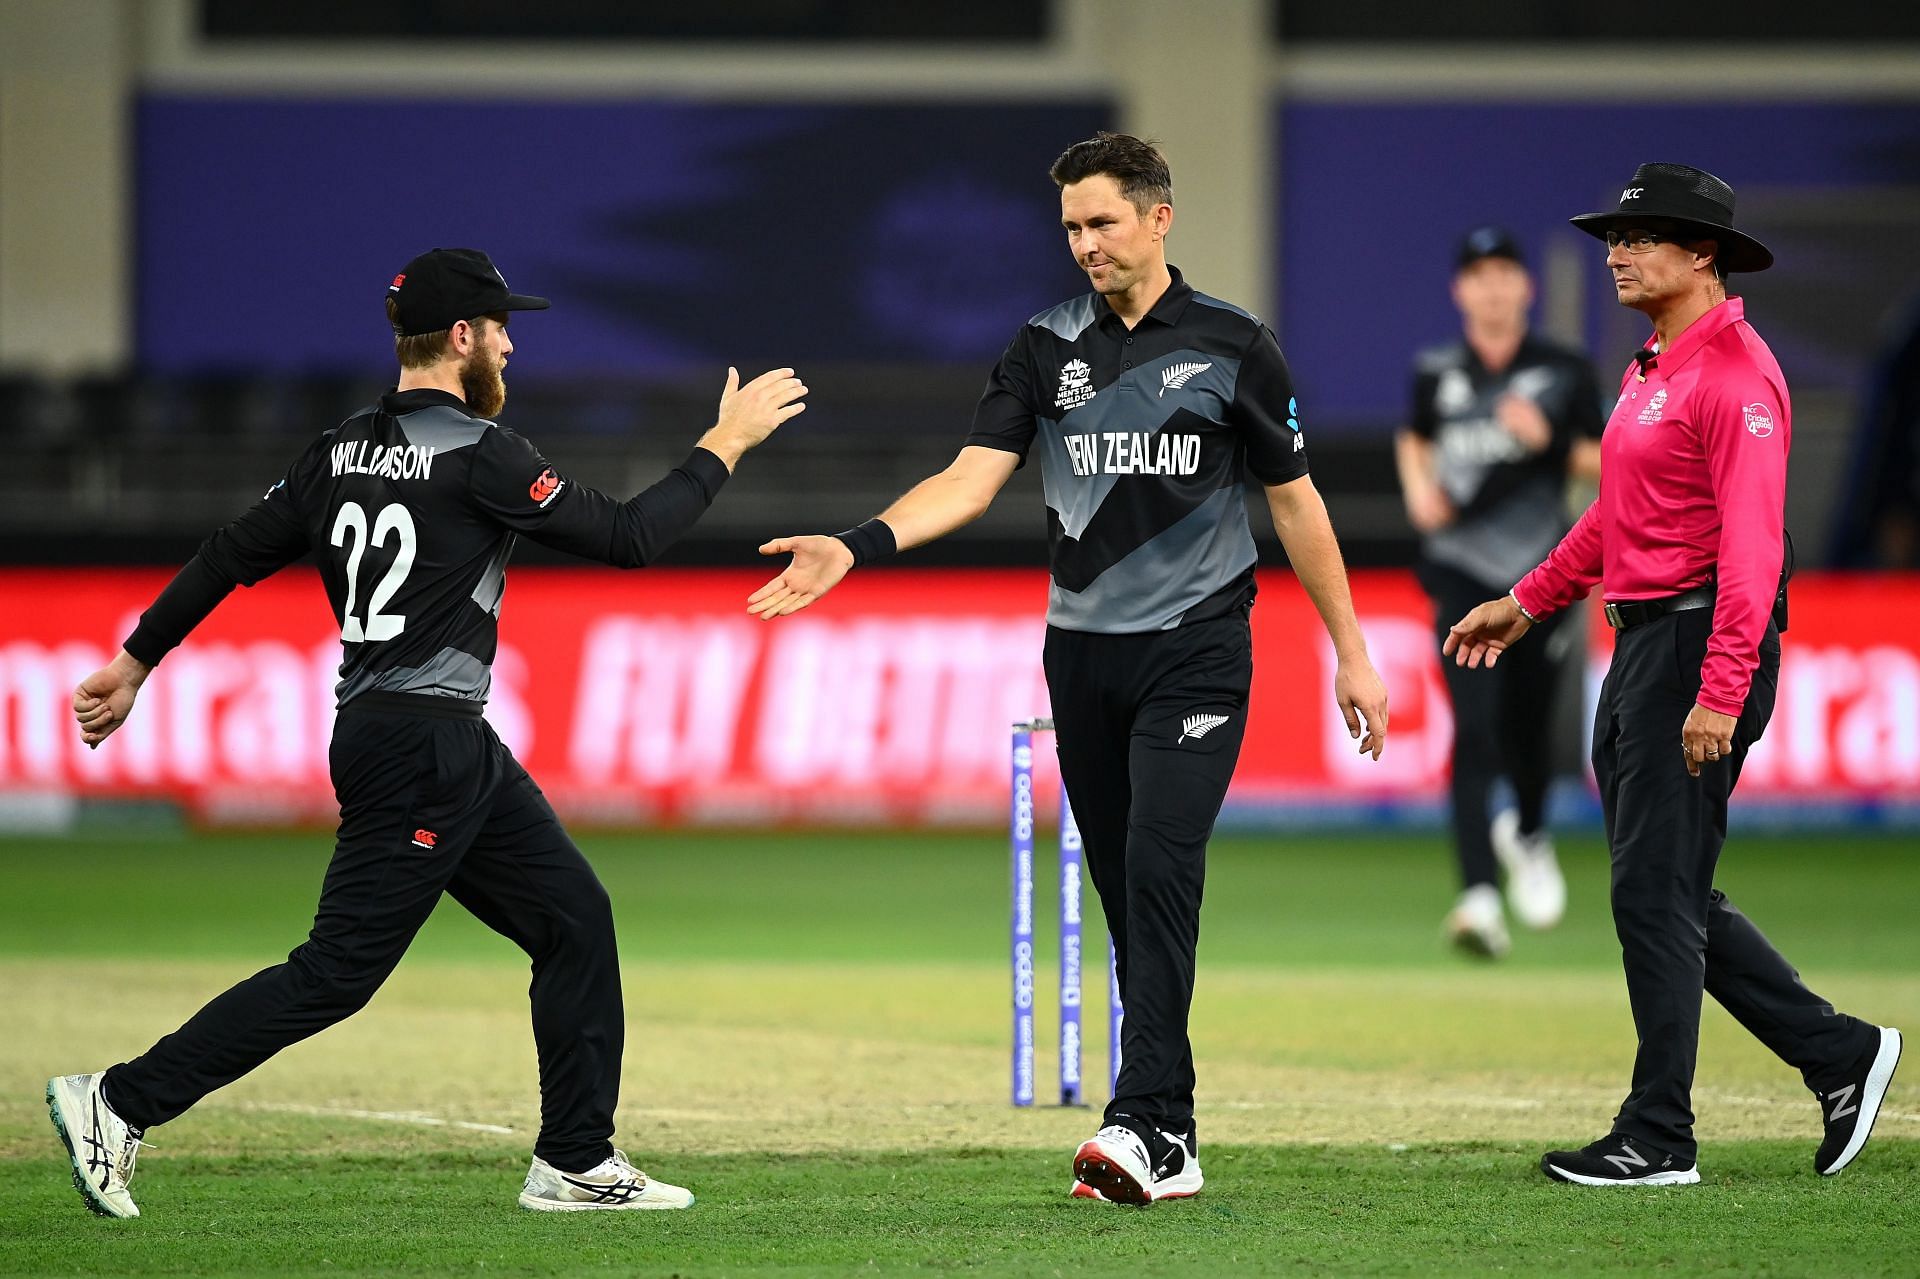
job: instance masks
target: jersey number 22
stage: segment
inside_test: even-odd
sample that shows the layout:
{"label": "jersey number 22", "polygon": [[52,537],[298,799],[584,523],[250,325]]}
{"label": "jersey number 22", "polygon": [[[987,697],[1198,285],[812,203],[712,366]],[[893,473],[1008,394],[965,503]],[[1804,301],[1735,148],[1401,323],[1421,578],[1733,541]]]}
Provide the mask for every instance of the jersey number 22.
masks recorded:
{"label": "jersey number 22", "polygon": [[[347,590],[341,630],[343,641],[352,643],[391,640],[404,632],[406,618],[402,615],[381,613],[404,583],[416,556],[417,536],[411,513],[404,504],[394,503],[383,507],[373,521],[370,535],[366,512],[358,503],[349,501],[340,508],[331,532],[331,544],[342,548],[351,540],[345,570]],[[398,534],[398,552],[372,594],[364,624],[355,614],[359,592],[358,571],[368,543],[384,548],[391,534]]]}

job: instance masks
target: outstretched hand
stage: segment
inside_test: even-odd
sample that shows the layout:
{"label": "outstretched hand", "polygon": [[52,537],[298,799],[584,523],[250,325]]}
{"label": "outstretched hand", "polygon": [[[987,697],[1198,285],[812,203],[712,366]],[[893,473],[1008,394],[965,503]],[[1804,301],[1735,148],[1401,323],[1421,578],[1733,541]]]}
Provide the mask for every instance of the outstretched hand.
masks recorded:
{"label": "outstretched hand", "polygon": [[719,404],[715,426],[704,435],[699,444],[718,455],[731,469],[745,452],[764,441],[783,423],[806,409],[802,400],[808,389],[790,367],[771,370],[742,385],[737,369],[729,367]]}
{"label": "outstretched hand", "polygon": [[132,709],[139,688],[151,669],[122,651],[109,665],[87,676],[76,689],[73,698],[73,708],[83,741],[89,748],[95,748],[125,722]]}
{"label": "outstretched hand", "polygon": [[1443,644],[1443,654],[1454,658],[1456,665],[1477,669],[1483,664],[1488,668],[1495,667],[1500,654],[1523,636],[1532,625],[1510,595],[1477,606],[1458,622],[1452,625]]}
{"label": "outstretched hand", "polygon": [[748,612],[767,620],[802,610],[832,589],[853,567],[853,554],[838,537],[820,535],[775,538],[759,547],[759,553],[765,556],[788,554],[792,557],[784,571],[749,596]]}

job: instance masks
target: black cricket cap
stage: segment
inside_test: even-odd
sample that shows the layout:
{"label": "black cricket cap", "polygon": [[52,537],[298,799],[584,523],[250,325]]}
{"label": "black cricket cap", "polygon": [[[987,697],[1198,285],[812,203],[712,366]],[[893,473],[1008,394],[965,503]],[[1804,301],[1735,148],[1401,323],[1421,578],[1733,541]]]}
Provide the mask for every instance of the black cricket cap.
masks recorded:
{"label": "black cricket cap", "polygon": [[435,248],[412,259],[394,278],[386,293],[396,304],[393,327],[396,336],[407,337],[441,332],[450,329],[456,322],[498,312],[549,309],[548,298],[513,293],[488,256],[475,248]]}
{"label": "black cricket cap", "polygon": [[1524,266],[1526,261],[1517,239],[1509,230],[1498,226],[1488,225],[1472,229],[1463,236],[1456,249],[1454,265],[1456,272],[1485,258],[1492,257],[1504,258]]}

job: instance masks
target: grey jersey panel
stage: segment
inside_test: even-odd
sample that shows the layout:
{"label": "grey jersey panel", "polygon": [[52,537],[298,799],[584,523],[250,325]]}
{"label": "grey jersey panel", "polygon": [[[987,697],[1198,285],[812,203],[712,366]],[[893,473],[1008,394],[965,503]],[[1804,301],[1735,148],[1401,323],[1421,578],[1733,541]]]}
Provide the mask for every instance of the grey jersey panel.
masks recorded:
{"label": "grey jersey panel", "polygon": [[359,678],[341,681],[336,688],[338,705],[345,706],[350,698],[369,692],[398,692],[435,695],[466,701],[485,702],[490,688],[490,666],[471,654],[450,648],[442,650],[421,667],[395,668],[365,673]]}
{"label": "grey jersey panel", "polygon": [[1565,484],[1545,477],[1533,477],[1514,490],[1500,504],[1477,519],[1457,523],[1427,534],[1423,546],[1425,555],[1498,589],[1519,581],[1550,554],[1561,537],[1565,522]]}
{"label": "grey jersey panel", "polygon": [[1077,340],[1083,332],[1098,319],[1103,301],[1097,294],[1089,293],[1077,297],[1034,316],[1028,323],[1033,326],[1044,328],[1069,341]]}
{"label": "grey jersey panel", "polygon": [[1192,295],[1192,300],[1197,303],[1230,312],[1257,324],[1262,323],[1257,316],[1234,304],[1195,290]]}
{"label": "grey jersey panel", "polygon": [[1169,630],[1179,626],[1186,612],[1255,566],[1256,550],[1245,514],[1246,487],[1236,483],[1216,492],[1179,522],[1125,556],[1084,590],[1071,593],[1050,582],[1047,624],[1063,629],[1115,633]]}
{"label": "grey jersey panel", "polygon": [[1043,490],[1046,503],[1058,516],[1065,536],[1078,539],[1112,491],[1119,475],[1101,466],[1094,474],[1080,474],[1066,440],[1070,435],[1091,439],[1079,447],[1106,453],[1105,436],[1111,432],[1158,434],[1176,413],[1184,409],[1212,423],[1224,424],[1234,397],[1240,361],[1184,349],[1136,368],[1058,419],[1038,418],[1036,432],[1043,472]]}
{"label": "grey jersey panel", "polygon": [[471,596],[473,602],[497,619],[504,594],[505,569],[516,543],[516,537],[510,533],[501,542],[495,555],[486,567]]}
{"label": "grey jersey panel", "polygon": [[435,405],[399,416],[394,420],[411,444],[443,451],[450,451],[474,445],[495,424],[487,420],[472,418],[448,406]]}

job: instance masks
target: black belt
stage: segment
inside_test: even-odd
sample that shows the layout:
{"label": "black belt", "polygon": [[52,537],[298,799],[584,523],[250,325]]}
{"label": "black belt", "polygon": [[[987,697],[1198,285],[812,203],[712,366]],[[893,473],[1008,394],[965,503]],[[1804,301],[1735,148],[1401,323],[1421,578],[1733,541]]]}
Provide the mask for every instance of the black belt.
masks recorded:
{"label": "black belt", "polygon": [[1608,602],[1604,604],[1604,613],[1609,624],[1617,631],[1648,623],[1668,614],[1713,607],[1715,600],[1715,586],[1709,583],[1678,595],[1661,599],[1638,601]]}

